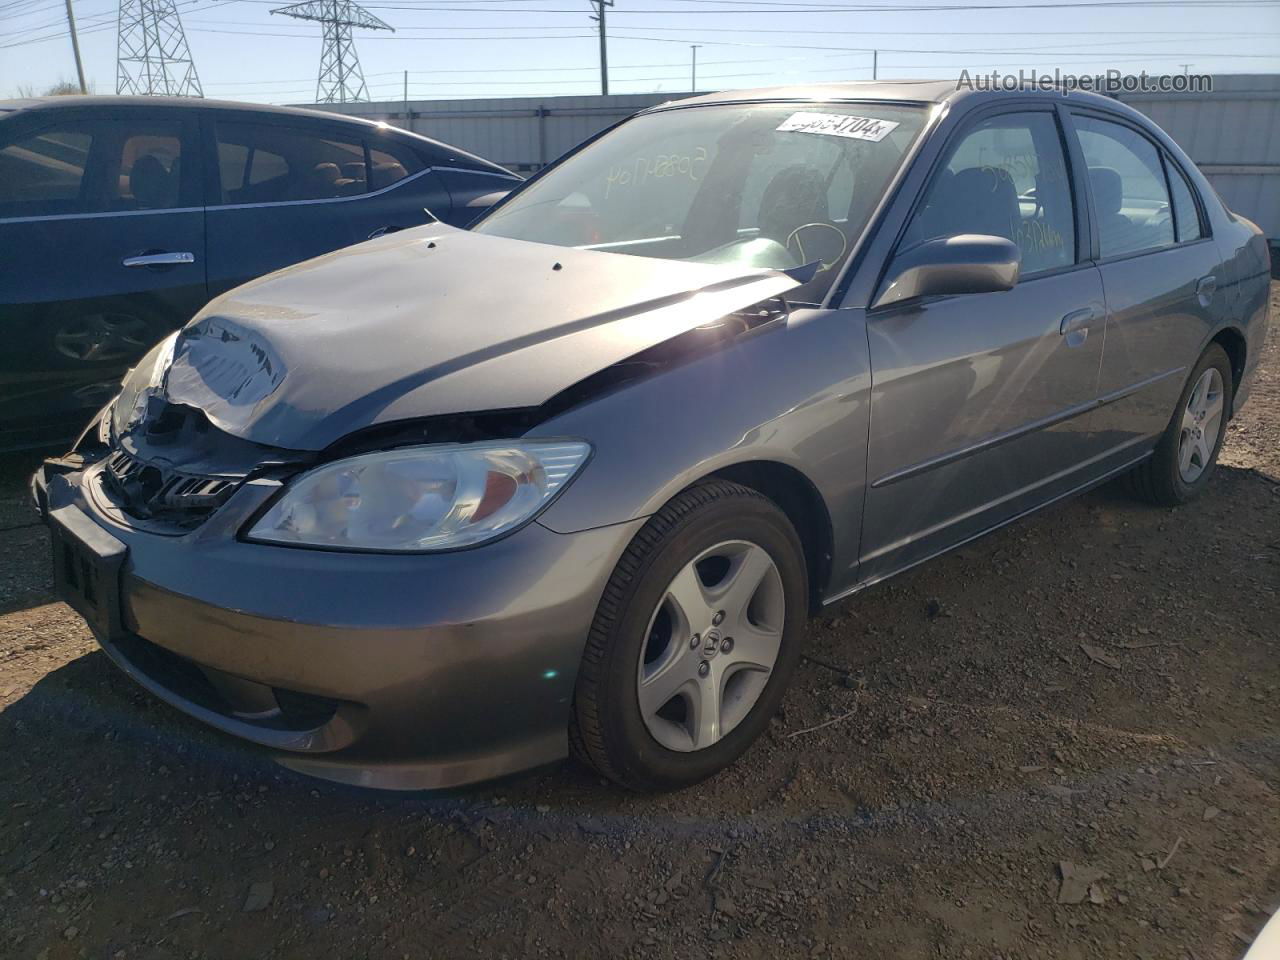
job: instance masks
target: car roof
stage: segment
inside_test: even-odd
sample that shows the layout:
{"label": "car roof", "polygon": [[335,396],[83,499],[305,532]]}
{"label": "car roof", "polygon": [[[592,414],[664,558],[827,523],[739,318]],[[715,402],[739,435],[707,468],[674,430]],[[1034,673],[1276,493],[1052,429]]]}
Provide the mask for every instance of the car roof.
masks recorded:
{"label": "car roof", "polygon": [[[1056,97],[1063,95],[1057,89],[1029,86],[1007,90],[974,90],[975,85],[962,86],[955,80],[922,79],[917,80],[863,81],[768,87],[743,90],[729,90],[686,99],[666,102],[649,109],[655,111],[716,104],[766,102],[804,102],[883,101],[899,103],[940,104],[964,101],[966,106],[1052,95]],[[1081,103],[1106,104],[1115,109],[1119,101],[1092,93],[1072,91],[1069,100]]]}
{"label": "car roof", "polygon": [[339,122],[351,122],[377,125],[372,121],[346,115],[308,109],[193,97],[112,95],[62,95],[6,100],[0,100],[0,111],[45,110],[78,107],[101,109],[124,106],[139,106],[196,109],[210,109],[240,111],[330,119]]}
{"label": "car roof", "polygon": [[248,114],[303,118],[310,120],[377,128],[444,149],[495,171],[510,172],[489,160],[457,147],[399,127],[348,115],[318,110],[193,97],[67,95],[5,100],[0,100],[0,118],[19,113],[43,112],[77,107],[108,111],[118,107],[157,107],[193,110],[214,110],[242,112]]}

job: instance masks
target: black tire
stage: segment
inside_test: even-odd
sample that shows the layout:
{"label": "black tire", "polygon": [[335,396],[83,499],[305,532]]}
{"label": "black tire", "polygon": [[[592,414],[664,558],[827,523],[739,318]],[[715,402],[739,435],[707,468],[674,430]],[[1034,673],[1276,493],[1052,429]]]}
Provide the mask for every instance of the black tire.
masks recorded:
{"label": "black tire", "polygon": [[[754,490],[726,481],[710,479],[685,490],[662,507],[636,535],[618,563],[606,587],[592,625],[577,682],[570,726],[570,742],[574,755],[612,781],[632,790],[647,792],[676,789],[702,781],[735,761],[768,726],[801,655],[808,603],[807,572],[802,545],[790,521],[774,503]],[[781,647],[769,679],[747,716],[718,742],[690,753],[669,750],[652,737],[641,716],[635,675],[650,617],[675,574],[702,551],[727,539],[745,539],[767,550],[778,570],[786,599]]]}
{"label": "black tire", "polygon": [[[1230,361],[1223,348],[1214,342],[1205,350],[1188,378],[1169,423],[1152,456],[1127,474],[1126,482],[1130,492],[1138,498],[1160,506],[1171,507],[1186,503],[1198,496],[1205,488],[1216,470],[1218,456],[1227,431],[1227,422],[1233,401],[1233,381]],[[1196,383],[1210,366],[1217,368],[1223,382],[1223,417],[1208,465],[1192,483],[1185,482],[1180,473],[1178,459],[1183,414]]]}

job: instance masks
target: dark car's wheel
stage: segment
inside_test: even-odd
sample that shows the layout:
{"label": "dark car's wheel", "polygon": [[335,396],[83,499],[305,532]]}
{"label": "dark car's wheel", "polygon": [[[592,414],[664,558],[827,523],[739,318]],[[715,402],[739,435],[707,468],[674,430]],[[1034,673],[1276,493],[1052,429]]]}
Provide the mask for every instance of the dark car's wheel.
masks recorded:
{"label": "dark car's wheel", "polygon": [[576,754],[602,774],[628,788],[647,791],[679,788],[702,780],[733,762],[766,727],[798,662],[807,613],[808,587],[804,554],[796,532],[782,511],[758,492],[726,481],[707,481],[680,493],[650,519],[627,548],[607,585],[591,629],[577,685],[569,735]]}
{"label": "dark car's wheel", "polygon": [[1217,459],[1225,434],[1232,398],[1233,382],[1230,362],[1224,350],[1218,344],[1211,344],[1193,369],[1170,422],[1153,455],[1132,471],[1128,478],[1130,489],[1141,498],[1161,506],[1173,506],[1188,502],[1205,488],[1216,467]]}
{"label": "dark car's wheel", "polygon": [[146,312],[90,305],[55,309],[46,319],[44,325],[47,332],[47,354],[57,368],[78,369],[90,367],[123,367],[138,359],[167,332],[168,327]]}

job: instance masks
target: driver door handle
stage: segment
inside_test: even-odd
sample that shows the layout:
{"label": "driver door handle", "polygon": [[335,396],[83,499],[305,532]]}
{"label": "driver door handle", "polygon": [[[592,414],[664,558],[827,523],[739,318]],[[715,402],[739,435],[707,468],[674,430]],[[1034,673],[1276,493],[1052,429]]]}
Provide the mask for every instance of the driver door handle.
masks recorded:
{"label": "driver door handle", "polygon": [[[1072,333],[1082,332],[1087,336],[1088,329],[1093,322],[1099,318],[1100,312],[1096,307],[1088,307],[1073,311],[1063,316],[1060,325],[1060,335],[1068,337]],[[1083,342],[1084,337],[1080,337],[1079,342]]]}
{"label": "driver door handle", "polygon": [[127,268],[165,266],[195,263],[195,255],[190,252],[158,252],[142,254],[125,258],[121,261],[123,266]]}

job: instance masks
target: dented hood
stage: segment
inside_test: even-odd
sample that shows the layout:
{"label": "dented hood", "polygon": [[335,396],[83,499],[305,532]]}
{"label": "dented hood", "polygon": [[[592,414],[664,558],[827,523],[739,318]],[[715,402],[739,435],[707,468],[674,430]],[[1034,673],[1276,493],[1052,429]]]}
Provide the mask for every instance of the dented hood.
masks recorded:
{"label": "dented hood", "polygon": [[302,450],[319,450],[358,428],[407,418],[536,406],[589,375],[682,332],[795,287],[798,282],[784,273],[562,248],[430,225],[338,251],[249,283],[211,302],[178,336],[165,386],[169,400],[199,408],[222,430],[256,443]]}

